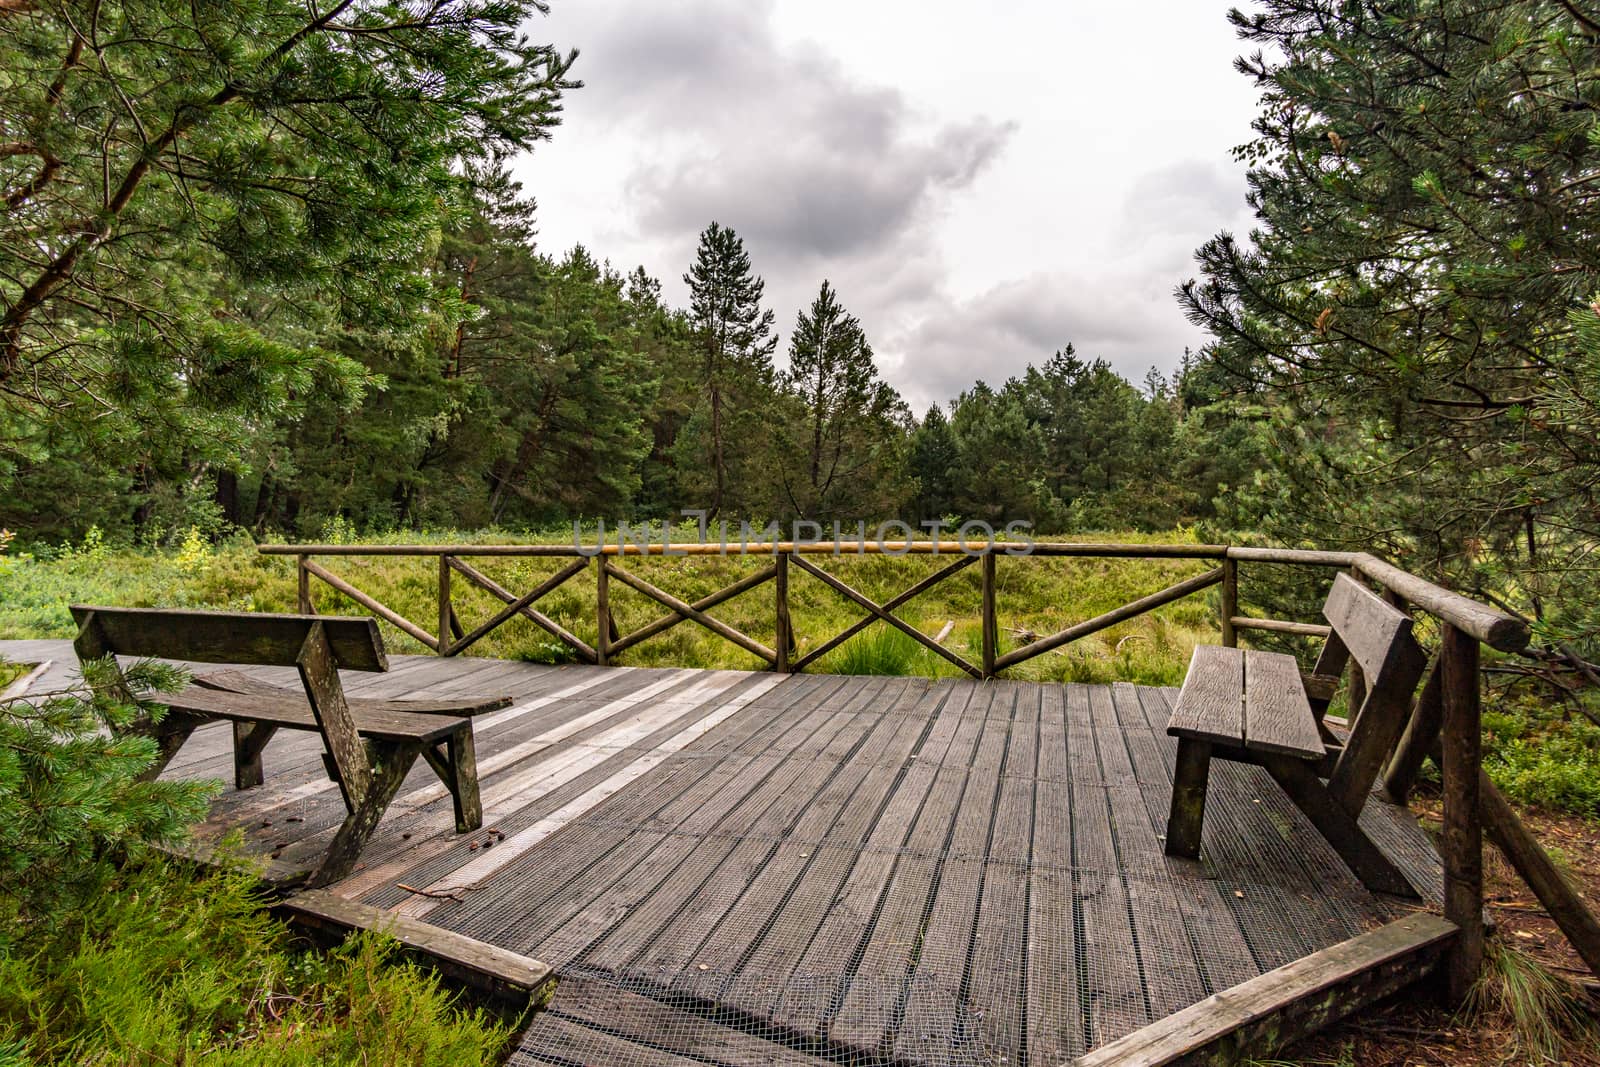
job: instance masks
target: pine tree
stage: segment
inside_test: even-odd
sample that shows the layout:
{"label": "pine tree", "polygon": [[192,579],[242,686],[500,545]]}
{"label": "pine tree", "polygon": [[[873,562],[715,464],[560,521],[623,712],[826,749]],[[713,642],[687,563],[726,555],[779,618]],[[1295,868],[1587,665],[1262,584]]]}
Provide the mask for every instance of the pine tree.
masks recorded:
{"label": "pine tree", "polygon": [[940,520],[954,512],[956,503],[958,450],[949,422],[939,404],[933,404],[911,435],[908,456],[908,473],[915,487],[913,509],[918,522]]}
{"label": "pine tree", "polygon": [[218,783],[202,781],[142,781],[158,750],[147,729],[167,712],[159,702],[159,691],[175,692],[187,681],[177,668],[150,660],[131,665],[122,673],[109,661],[94,661],[83,667],[88,694],[77,688],[0,703],[0,894],[6,901],[8,922],[0,929],[0,953],[10,953],[26,943],[32,924],[53,921],[63,908],[83,906],[100,887],[113,862],[150,845],[177,845],[187,837],[190,825],[202,818]]}
{"label": "pine tree", "polygon": [[1258,223],[1248,243],[1220,234],[1197,253],[1204,278],[1180,290],[1187,313],[1215,336],[1204,356],[1270,411],[1275,477],[1259,484],[1252,513],[1278,539],[1377,550],[1458,585],[1555,596],[1578,629],[1598,580],[1592,546],[1600,535],[1600,505],[1592,473],[1600,467],[1600,426],[1560,401],[1584,393],[1585,364],[1571,318],[1600,284],[1600,129],[1594,116],[1600,109],[1600,24],[1569,2],[1452,0],[1379,6],[1335,0],[1267,0],[1256,13],[1230,15],[1243,37],[1263,49],[1238,65],[1262,87],[1256,139],[1241,148]]}
{"label": "pine tree", "polygon": [[197,5],[169,0],[109,5],[78,0],[0,4],[0,407],[0,450],[28,459],[41,422],[74,417],[97,449],[148,464],[189,466],[251,457],[261,423],[294,415],[311,395],[356,397],[370,384],[360,361],[333,350],[343,330],[417,330],[438,320],[438,295],[426,276],[431,244],[463,196],[462,163],[491,161],[532,146],[556,125],[571,58],[524,38],[521,23],[543,6],[535,0],[409,5],[363,2],[316,6],[289,0]]}
{"label": "pine tree", "polygon": [[708,511],[711,518],[721,514],[728,499],[730,465],[727,454],[728,431],[739,415],[750,413],[769,388],[772,376],[771,356],[779,340],[772,333],[774,313],[760,307],[764,291],[764,280],[754,275],[742,241],[733,230],[713,221],[700,235],[695,262],[683,277],[690,290],[690,320],[693,326],[707,408],[707,459],[712,481]]}
{"label": "pine tree", "polygon": [[861,517],[885,512],[904,491],[898,483],[899,447],[911,418],[898,394],[879,378],[871,349],[858,320],[839,304],[836,292],[825,279],[808,311],[800,312],[790,339],[789,364],[781,379],[783,388],[798,404],[802,418],[785,423],[783,460],[778,467],[787,507],[794,516],[810,519]]}

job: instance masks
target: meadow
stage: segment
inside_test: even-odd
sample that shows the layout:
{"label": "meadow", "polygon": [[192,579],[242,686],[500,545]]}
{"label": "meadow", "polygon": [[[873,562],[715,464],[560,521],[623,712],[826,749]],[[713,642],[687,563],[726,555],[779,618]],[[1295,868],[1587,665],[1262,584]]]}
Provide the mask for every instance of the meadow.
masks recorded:
{"label": "meadow", "polygon": [[[0,638],[71,637],[70,602],[261,611],[295,611],[296,581],[293,557],[261,555],[243,538],[214,547],[196,538],[171,549],[112,547],[92,533],[84,542],[0,559]],[[997,561],[997,599],[1002,652],[1210,569],[1210,561],[1017,557]],[[1212,588],[1022,664],[1006,676],[1026,680],[1178,685],[1195,644],[1218,641],[1217,592]],[[437,570],[433,558],[321,557],[319,563],[430,631],[437,617]],[[979,569],[971,566],[906,604],[897,614],[930,637],[952,624],[944,646],[975,662],[981,650]],[[812,669],[825,672],[951,676],[960,670],[880,621],[817,662]],[[688,621],[623,653],[616,662],[638,666],[757,669],[762,661],[698,625]],[[770,557],[729,555],[626,560],[626,569],[685,600],[694,601],[764,567]],[[880,603],[951,562],[954,556],[812,556],[821,567]],[[791,569],[790,604],[799,656],[857,621],[865,612],[818,580]],[[477,643],[465,655],[560,663],[572,658],[565,645],[529,621],[516,618]],[[596,636],[595,575],[591,567],[538,602],[539,609],[591,644]],[[775,595],[769,583],[712,609],[712,615],[770,646],[775,636]],[[476,558],[472,565],[513,592],[525,591],[566,563],[566,559]],[[618,628],[625,633],[662,615],[664,608],[613,580],[609,597]],[[452,596],[463,627],[470,630],[501,608],[500,602],[457,577]],[[514,543],[513,535],[433,531],[396,533],[366,543]],[[321,613],[369,614],[365,609],[321,582],[312,581],[313,600]],[[1117,532],[1077,539],[1129,543],[1193,543],[1192,531],[1158,535]],[[429,649],[385,623],[384,638],[392,653],[423,653]],[[540,540],[571,545],[570,532]]]}

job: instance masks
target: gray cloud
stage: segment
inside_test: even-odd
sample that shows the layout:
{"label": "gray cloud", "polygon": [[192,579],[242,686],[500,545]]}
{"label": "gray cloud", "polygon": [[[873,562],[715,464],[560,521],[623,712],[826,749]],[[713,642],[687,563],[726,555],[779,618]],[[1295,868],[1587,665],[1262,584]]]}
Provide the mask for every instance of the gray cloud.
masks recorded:
{"label": "gray cloud", "polygon": [[934,310],[893,346],[903,354],[893,376],[918,410],[970,388],[979,378],[996,386],[1071,342],[1083,359],[1104,358],[1122,375],[1137,383],[1152,365],[1171,366],[1182,349],[1189,331],[1168,294],[1143,292],[1131,277],[1102,275],[1091,278],[1051,273],[1005,282],[974,298]]}
{"label": "gray cloud", "polygon": [[[1226,160],[1226,142],[1196,146],[1186,130],[1138,136],[1151,111],[1136,99],[1090,109],[1045,94],[990,96],[998,115],[966,112],[963,93],[919,97],[892,82],[896,56],[849,68],[820,45],[780,35],[777,0],[682,0],[672,3],[567,3],[557,7],[551,37],[582,49],[577,72],[587,86],[570,99],[567,125],[538,160],[569,152],[564,191],[581,216],[557,219],[555,226],[626,268],[639,261],[663,280],[669,301],[687,299],[678,279],[691,260],[699,230],[716,219],[742,235],[784,332],[827,276],[869,333],[886,377],[919,409],[954,396],[980,378],[997,384],[1071,341],[1085,357],[1102,356],[1136,382],[1152,364],[1170,368],[1198,335],[1182,318],[1170,290],[1192,271],[1191,250],[1218,228],[1248,229],[1239,168]],[[1063,29],[1086,17],[1043,6]],[[534,179],[530,186],[548,212],[556,203]]]}
{"label": "gray cloud", "polygon": [[1191,159],[1181,161],[1141,175],[1131,184],[1123,208],[1123,229],[1130,237],[1141,238],[1191,232],[1197,224],[1205,226],[1239,213],[1245,208],[1239,176],[1216,163]]}
{"label": "gray cloud", "polygon": [[962,189],[1002,150],[1010,127],[982,119],[944,129],[931,141],[916,142],[900,130],[889,134],[890,143],[884,146],[884,110],[840,109],[832,123],[770,130],[771,138],[718,153],[636,171],[626,186],[645,230],[667,235],[700,228],[713,218],[732,226],[748,239],[786,258],[842,255],[902,238],[922,221],[931,201],[942,192]]}

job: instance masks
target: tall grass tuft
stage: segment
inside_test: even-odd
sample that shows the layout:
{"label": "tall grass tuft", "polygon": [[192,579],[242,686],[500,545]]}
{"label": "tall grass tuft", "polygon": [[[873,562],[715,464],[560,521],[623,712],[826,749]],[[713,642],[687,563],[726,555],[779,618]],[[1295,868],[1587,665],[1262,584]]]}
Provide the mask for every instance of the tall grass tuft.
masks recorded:
{"label": "tall grass tuft", "polygon": [[914,674],[927,675],[932,673],[931,665],[925,662],[932,655],[910,637],[896,628],[880,622],[854,637],[824,658],[824,669],[829,673],[849,675],[901,676]]}
{"label": "tall grass tuft", "polygon": [[1530,1063],[1566,1063],[1568,1049],[1593,1049],[1600,1040],[1600,1023],[1586,1006],[1579,990],[1553,974],[1531,956],[1501,942],[1491,941],[1487,946],[1485,969],[1466,1010],[1480,1022],[1505,1026],[1514,1045],[1508,1050],[1507,1063],[1514,1057]]}

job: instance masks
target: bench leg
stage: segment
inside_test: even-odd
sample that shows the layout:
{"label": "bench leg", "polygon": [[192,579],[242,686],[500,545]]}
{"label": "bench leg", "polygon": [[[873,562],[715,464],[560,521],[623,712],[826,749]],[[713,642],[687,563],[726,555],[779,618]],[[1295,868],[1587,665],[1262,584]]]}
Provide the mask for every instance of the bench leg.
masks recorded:
{"label": "bench leg", "polygon": [[1212,746],[1210,742],[1182,736],[1179,740],[1165,847],[1166,855],[1197,860],[1200,849]]}
{"label": "bench leg", "polygon": [[323,887],[341,879],[350,873],[365,844],[375,830],[384,813],[416,759],[420,745],[373,745],[375,759],[372,766],[372,776],[368,788],[338,830],[321,864],[308,880],[307,885],[312,888]]}
{"label": "bench leg", "polygon": [[261,757],[264,747],[277,730],[277,725],[268,723],[251,723],[235,721],[232,725],[236,789],[241,790],[260,785],[265,781]]}
{"label": "bench leg", "polygon": [[1373,891],[1411,898],[1419,896],[1405,876],[1372,841],[1360,827],[1355,817],[1338,804],[1325,784],[1319,780],[1310,764],[1292,757],[1262,756],[1258,760],[1367,888]]}
{"label": "bench leg", "polygon": [[472,731],[468,728],[447,739],[442,750],[431,745],[422,748],[422,755],[451,794],[454,805],[456,833],[467,833],[482,827],[482,813],[475,757],[475,745]]}

